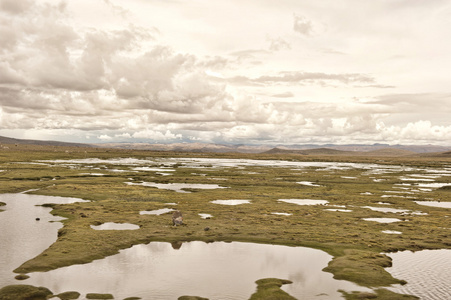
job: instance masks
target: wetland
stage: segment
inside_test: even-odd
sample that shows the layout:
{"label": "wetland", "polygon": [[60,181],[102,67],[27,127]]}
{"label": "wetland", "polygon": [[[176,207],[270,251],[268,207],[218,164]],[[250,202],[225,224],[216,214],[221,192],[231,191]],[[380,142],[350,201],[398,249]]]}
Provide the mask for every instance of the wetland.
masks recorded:
{"label": "wetland", "polygon": [[[293,155],[188,153],[30,146],[18,146],[0,150],[0,220],[2,235],[2,270],[0,276],[0,299],[16,285],[43,286],[56,295],[75,290],[84,296],[93,293],[113,294],[115,298],[138,297],[145,299],[172,299],[185,295],[222,299],[265,299],[260,279],[277,278],[282,282],[275,290],[287,299],[400,299],[439,299],[450,279],[449,272],[439,277],[415,270],[416,278],[408,277],[409,264],[399,262],[395,255],[402,253],[428,253],[433,250],[442,251],[429,260],[449,267],[451,243],[450,201],[451,157],[337,157]],[[183,225],[173,227],[171,217],[174,209],[183,213]],[[418,283],[422,277],[435,278],[426,286]],[[174,273],[181,273],[179,281],[172,281]],[[94,281],[103,282],[96,287],[89,284]],[[19,281],[17,275],[30,277]],[[19,215],[9,217],[13,210]],[[229,277],[212,280],[220,275]]]}

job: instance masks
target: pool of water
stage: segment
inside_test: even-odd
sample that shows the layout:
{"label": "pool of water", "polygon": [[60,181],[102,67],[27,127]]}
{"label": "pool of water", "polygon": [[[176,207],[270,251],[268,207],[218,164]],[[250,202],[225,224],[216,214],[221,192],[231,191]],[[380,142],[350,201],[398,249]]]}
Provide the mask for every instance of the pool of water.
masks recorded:
{"label": "pool of water", "polygon": [[174,209],[167,208],[163,208],[163,209],[154,210],[150,211],[140,211],[140,215],[160,215],[174,211]]}
{"label": "pool of water", "polygon": [[441,201],[415,201],[417,204],[422,205],[436,207],[447,208],[451,208],[451,202]]}
{"label": "pool of water", "polygon": [[57,293],[70,290],[76,290],[83,294],[88,292],[111,293],[118,299],[129,297],[141,297],[145,299],[175,299],[183,295],[195,295],[212,299],[232,300],[247,299],[256,291],[255,281],[262,278],[273,277],[292,280],[293,284],[284,285],[283,289],[298,299],[343,299],[337,289],[352,290],[366,290],[352,283],[333,279],[332,274],[321,271],[333,257],[322,251],[308,248],[233,242],[229,243],[219,242],[212,243],[196,242],[183,243],[177,251],[168,243],[153,242],[148,244],[136,245],[129,249],[121,250],[119,254],[84,265],[76,265],[42,273],[31,273],[27,283],[39,286],[45,286]]}
{"label": "pool of water", "polygon": [[405,209],[400,209],[384,207],[377,207],[365,206],[362,208],[367,208],[372,210],[375,211],[387,213],[405,213],[410,211]]}
{"label": "pool of water", "polygon": [[371,221],[381,223],[389,223],[398,222],[402,221],[402,220],[395,218],[364,218],[363,220],[367,221]]}
{"label": "pool of water", "polygon": [[0,202],[6,203],[6,206],[2,206],[3,212],[0,212],[0,282],[0,287],[9,284],[18,284],[14,278],[17,274],[13,273],[12,271],[28,260],[38,255],[56,241],[58,229],[62,228],[61,218],[50,214],[51,208],[36,206],[48,203],[61,204],[79,202],[87,202],[82,199],[44,196],[21,193],[17,194],[0,194]]}
{"label": "pool of water", "polygon": [[295,183],[308,186],[320,187],[320,185],[318,184],[314,184],[313,182],[305,181],[302,181],[298,182]]}
{"label": "pool of water", "polygon": [[183,189],[223,189],[228,187],[224,187],[214,184],[197,184],[175,183],[162,183],[148,182],[136,183],[130,182],[126,182],[126,184],[131,185],[138,185],[151,187],[155,187],[159,189],[165,189],[170,190],[181,193],[189,193],[191,192],[187,191]]}
{"label": "pool of water", "polygon": [[326,200],[322,200],[304,199],[280,199],[277,201],[288,203],[300,205],[324,205],[328,203],[328,201]]}
{"label": "pool of water", "polygon": [[416,295],[423,300],[439,300],[450,299],[451,293],[450,283],[451,281],[451,250],[447,249],[439,250],[424,250],[416,252],[406,251],[386,254],[393,259],[393,266],[385,269],[396,278],[402,278],[408,282],[405,286],[398,285],[394,285],[390,290],[400,293]]}
{"label": "pool of water", "polygon": [[251,203],[250,200],[213,200],[215,201],[211,201],[211,203],[223,205],[234,205],[249,204]]}
{"label": "pool of water", "polygon": [[138,225],[127,223],[120,223],[108,222],[100,225],[91,225],[90,227],[95,230],[136,230],[140,228]]}

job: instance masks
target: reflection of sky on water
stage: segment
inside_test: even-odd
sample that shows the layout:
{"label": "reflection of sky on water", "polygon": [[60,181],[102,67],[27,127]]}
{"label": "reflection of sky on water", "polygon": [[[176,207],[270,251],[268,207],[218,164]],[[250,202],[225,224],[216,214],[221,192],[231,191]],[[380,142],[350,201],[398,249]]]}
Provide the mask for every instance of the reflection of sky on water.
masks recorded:
{"label": "reflection of sky on water", "polygon": [[305,199],[280,199],[277,201],[288,203],[300,205],[324,205],[328,203],[328,201],[327,200],[323,200]]}
{"label": "reflection of sky on water", "polygon": [[[48,203],[62,204],[67,203],[82,202],[83,200],[76,198],[69,198],[45,196],[21,193],[17,194],[0,194],[0,201],[8,204],[1,208],[5,210],[0,213],[0,287],[9,284],[17,284],[17,281],[13,279],[16,274],[11,272],[26,261],[38,255],[56,241],[58,229],[62,228],[61,222],[51,222],[63,219],[60,217],[55,217],[50,214],[51,208],[36,206]],[[35,219],[39,217],[39,221]]]}
{"label": "reflection of sky on water", "polygon": [[450,299],[451,265],[451,249],[443,249],[439,250],[424,250],[416,252],[406,251],[386,254],[391,257],[393,261],[392,267],[385,269],[396,278],[401,278],[407,281],[407,285],[394,285],[390,290],[400,293],[416,295],[425,300],[439,300]]}
{"label": "reflection of sky on water", "polygon": [[183,190],[185,189],[223,189],[228,187],[224,187],[214,184],[198,184],[176,183],[162,183],[148,182],[136,183],[130,182],[126,182],[126,184],[131,185],[138,185],[142,186],[155,187],[159,189],[163,189],[170,190],[180,193],[191,193],[188,191]]}
{"label": "reflection of sky on water", "polygon": [[164,208],[162,209],[155,210],[149,211],[140,211],[140,215],[161,215],[170,212],[174,211],[174,209]]}
{"label": "reflection of sky on water", "polygon": [[367,221],[371,221],[381,223],[389,223],[398,222],[402,221],[402,220],[395,218],[363,218],[363,220]]}
{"label": "reflection of sky on water", "polygon": [[441,201],[415,201],[417,204],[422,205],[436,207],[447,208],[451,208],[451,202]]}
{"label": "reflection of sky on water", "polygon": [[107,222],[100,225],[91,225],[90,227],[95,230],[136,230],[140,228],[138,225],[127,223],[121,223]]}
{"label": "reflection of sky on water", "polygon": [[[333,280],[332,274],[320,271],[326,266],[332,257],[326,253],[316,249],[234,242],[230,243],[218,242],[212,243],[194,242],[184,243],[179,250],[174,250],[169,243],[152,243],[145,245],[136,245],[113,256],[83,265],[75,265],[44,273],[31,273],[31,278],[27,281],[31,284],[48,287],[51,291],[60,292],[70,290],[76,290],[82,293],[92,292],[111,293],[118,299],[134,296],[146,299],[175,299],[183,295],[197,295],[211,299],[248,299],[256,289],[255,281],[262,278],[273,277],[292,280],[293,284],[286,285],[282,288],[297,299],[342,299],[338,289],[353,290],[363,290],[351,282]],[[316,296],[323,293],[329,296]]]}

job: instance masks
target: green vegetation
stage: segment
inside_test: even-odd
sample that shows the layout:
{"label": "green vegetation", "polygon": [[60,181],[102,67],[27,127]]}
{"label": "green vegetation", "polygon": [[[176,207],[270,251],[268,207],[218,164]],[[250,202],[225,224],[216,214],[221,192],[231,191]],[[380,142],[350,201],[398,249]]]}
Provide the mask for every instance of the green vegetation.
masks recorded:
{"label": "green vegetation", "polygon": [[46,288],[42,287],[36,287],[29,285],[10,285],[0,289],[0,299],[3,300],[46,300],[48,296],[52,295],[52,292]]}
{"label": "green vegetation", "polygon": [[267,278],[265,279],[261,279],[256,281],[257,285],[257,291],[251,296],[250,300],[270,300],[274,299],[283,300],[297,300],[284,291],[279,288],[285,284],[291,284],[292,282],[288,280],[279,279],[273,278]]}
{"label": "green vegetation", "polygon": [[[384,287],[394,283],[404,283],[403,278],[395,279],[384,269],[391,264],[390,258],[379,253],[411,250],[451,248],[449,229],[451,225],[449,209],[421,206],[412,201],[434,199],[450,202],[451,196],[448,188],[436,189],[430,192],[414,194],[414,198],[401,197],[403,193],[391,193],[391,197],[380,198],[396,184],[406,183],[399,178],[416,173],[407,167],[424,168],[440,168],[451,163],[451,157],[371,157],[319,156],[288,154],[216,154],[161,152],[32,146],[19,146],[0,150],[0,193],[14,193],[34,189],[35,194],[84,198],[92,202],[52,206],[52,214],[65,217],[64,226],[58,233],[58,240],[41,254],[16,269],[17,273],[52,270],[64,266],[87,262],[113,254],[132,245],[154,241],[180,242],[187,241],[238,241],[311,247],[323,250],[335,257],[324,271],[331,272],[338,279],[345,279],[367,287]],[[131,170],[136,166],[98,163],[68,165],[37,162],[44,160],[97,158],[102,159],[131,158],[142,159],[183,158],[187,157],[272,159],[294,161],[365,162],[386,165],[404,165],[405,169],[395,169],[383,174],[372,173],[362,168],[341,169],[314,167],[300,169],[272,166],[213,167],[206,162],[203,169],[176,164],[171,176],[164,176],[155,171]],[[124,182],[139,183],[143,182],[200,184],[217,184],[227,189],[187,189],[192,193],[182,193],[138,185],[129,185]],[[170,207],[166,203],[177,203],[176,209],[183,213],[185,226],[172,226],[171,214],[155,215],[140,215],[139,212]],[[139,230],[115,231],[92,230],[89,226],[106,222],[131,223],[141,226]],[[403,215],[373,211],[364,206],[380,206],[379,201],[390,203],[390,207],[422,212],[427,214],[409,214]],[[302,206],[276,201],[279,199],[321,199],[329,201],[329,206]],[[236,206],[211,204],[211,200],[248,199],[252,203]],[[400,218],[402,222],[386,224],[366,221],[362,218],[389,217]],[[395,299],[391,292],[380,288],[375,295],[378,299]],[[327,211],[332,205],[347,208],[350,212]],[[403,235],[385,234],[382,230],[400,231]],[[366,299],[357,294],[349,294],[347,299]],[[169,167],[163,163],[148,163],[154,167]],[[199,213],[211,214],[213,218],[201,219]],[[320,186],[301,185],[299,181],[308,181]],[[447,182],[449,177],[442,176],[436,182]],[[275,212],[292,214],[288,216],[272,214]]]}
{"label": "green vegetation", "polygon": [[56,296],[62,300],[74,300],[79,298],[81,294],[75,291],[69,291],[67,292],[61,293],[57,295]]}

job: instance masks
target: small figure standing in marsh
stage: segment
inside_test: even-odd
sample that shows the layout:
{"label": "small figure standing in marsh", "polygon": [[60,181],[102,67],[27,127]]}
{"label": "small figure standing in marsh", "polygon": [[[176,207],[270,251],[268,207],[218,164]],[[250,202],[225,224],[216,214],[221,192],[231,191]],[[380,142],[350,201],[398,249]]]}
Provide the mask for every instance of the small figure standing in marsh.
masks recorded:
{"label": "small figure standing in marsh", "polygon": [[175,226],[184,224],[183,223],[183,217],[181,212],[179,211],[174,211],[172,217],[173,225]]}

